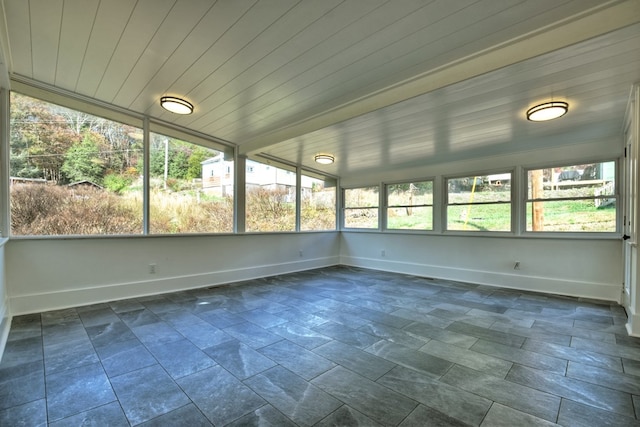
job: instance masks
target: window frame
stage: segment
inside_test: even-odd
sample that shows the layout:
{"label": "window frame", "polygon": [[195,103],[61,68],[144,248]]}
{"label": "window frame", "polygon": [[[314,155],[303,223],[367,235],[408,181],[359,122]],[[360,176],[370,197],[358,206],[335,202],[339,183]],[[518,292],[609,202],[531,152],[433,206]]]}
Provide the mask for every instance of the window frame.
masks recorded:
{"label": "window frame", "polygon": [[[522,227],[521,236],[529,238],[559,238],[582,239],[617,239],[622,233],[622,207],[620,204],[622,199],[621,188],[621,181],[622,177],[621,164],[622,159],[619,157],[613,158],[607,157],[605,158],[598,158],[576,159],[566,161],[547,163],[540,163],[522,167],[521,178],[522,196],[520,202],[520,212],[518,220]],[[614,231],[535,231],[527,229],[527,204],[536,201],[559,201],[582,200],[594,199],[593,196],[586,196],[575,198],[530,199],[528,189],[529,181],[528,176],[530,171],[535,170],[559,168],[592,163],[608,163],[610,162],[614,163],[614,179],[615,191],[613,195],[608,195],[598,196],[598,198],[615,198],[616,201],[615,206],[616,211],[615,216],[616,226]]]}
{"label": "window frame", "polygon": [[[438,186],[436,177],[432,177],[398,181],[383,182],[383,203],[380,209],[381,225],[382,231],[394,233],[404,233],[431,234],[437,232],[436,226],[436,213],[438,208],[437,187]],[[389,203],[389,186],[405,184],[411,185],[416,182],[431,182],[432,186],[432,204],[396,205],[391,206]],[[418,208],[421,207],[430,207],[432,211],[431,228],[429,229],[395,228],[389,228],[389,223],[388,214],[390,208]]]}
{"label": "window frame", "polygon": [[[363,232],[382,231],[382,224],[381,203],[383,195],[381,184],[371,185],[356,186],[342,187],[341,196],[341,204],[340,208],[341,214],[340,229],[343,230]],[[351,209],[377,209],[377,226],[369,228],[357,227],[346,227],[346,212]],[[378,202],[376,206],[364,207],[365,206],[349,207],[346,204],[346,191],[350,190],[370,188],[375,188],[378,187]]]}
{"label": "window frame", "polygon": [[[518,204],[516,200],[516,189],[518,184],[514,167],[510,167],[505,169],[501,169],[478,171],[472,171],[464,174],[446,175],[442,175],[442,204],[441,209],[442,219],[441,228],[443,234],[476,236],[514,236],[518,227],[518,220],[517,214]],[[510,174],[509,202],[496,201],[484,202],[460,203],[449,203],[449,195],[450,191],[449,184],[450,180],[457,179],[493,175],[506,174]],[[510,230],[484,230],[480,231],[466,230],[456,230],[448,228],[449,206],[472,206],[475,205],[509,205],[510,209],[510,213],[509,217],[510,223]]]}

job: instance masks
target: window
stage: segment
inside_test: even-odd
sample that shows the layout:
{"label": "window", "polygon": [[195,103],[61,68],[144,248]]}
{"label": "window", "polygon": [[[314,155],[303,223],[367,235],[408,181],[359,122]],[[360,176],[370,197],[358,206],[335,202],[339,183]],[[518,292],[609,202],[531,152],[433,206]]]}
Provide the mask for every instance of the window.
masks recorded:
{"label": "window", "polygon": [[301,178],[301,207],[300,230],[305,231],[336,230],[336,198],[337,180],[325,177],[309,172],[303,171]]}
{"label": "window", "polygon": [[503,173],[493,175],[450,178],[446,180],[447,186],[447,230],[466,231],[511,231],[511,173]]}
{"label": "window", "polygon": [[615,183],[616,165],[614,161],[529,170],[527,175],[526,230],[534,232],[613,232],[617,230],[616,217],[617,196]]}
{"label": "window", "polygon": [[10,131],[10,189],[11,233],[17,235],[97,235],[138,234],[143,232],[142,193],[142,129],[136,127],[92,115],[12,92],[11,96]]}
{"label": "window", "polygon": [[233,191],[234,177],[230,172],[233,158],[230,152],[225,153],[223,146],[220,151],[187,141],[196,139],[187,135],[178,135],[174,138],[160,133],[150,133],[150,142],[149,182],[150,190],[150,232],[157,234],[190,233],[233,233]]}
{"label": "window", "polygon": [[253,232],[295,231],[296,227],[296,174],[290,174],[290,167],[286,165],[272,166],[252,160],[247,160],[246,170],[253,173],[246,173],[246,232]]}
{"label": "window", "polygon": [[408,183],[390,184],[386,186],[387,214],[387,229],[396,229],[433,230],[433,181],[421,181]]}
{"label": "window", "polygon": [[379,187],[375,186],[371,187],[367,187],[344,189],[344,228],[350,228],[377,229],[379,226],[378,216],[379,196]]}

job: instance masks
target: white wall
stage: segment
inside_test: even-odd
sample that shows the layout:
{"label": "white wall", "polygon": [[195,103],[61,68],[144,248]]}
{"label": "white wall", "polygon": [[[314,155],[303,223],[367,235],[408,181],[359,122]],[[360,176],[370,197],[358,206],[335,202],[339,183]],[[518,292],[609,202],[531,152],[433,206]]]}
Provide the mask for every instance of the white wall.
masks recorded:
{"label": "white wall", "polygon": [[5,247],[6,239],[0,239],[0,360],[1,360],[7,340],[11,323],[11,312],[9,308],[9,303],[5,273]]}
{"label": "white wall", "polygon": [[[6,245],[6,280],[12,315],[17,315],[133,297],[208,286],[338,264],[339,232],[317,233],[205,236],[190,236],[78,239],[12,239]],[[156,263],[156,274],[149,274],[149,263]]]}
{"label": "white wall", "polygon": [[[619,301],[622,289],[621,245],[619,240],[595,240],[481,237],[352,232],[342,232],[341,238],[340,260],[341,264],[403,273],[518,289]],[[520,261],[520,270],[514,270],[514,261]],[[383,249],[386,255],[381,255]]]}

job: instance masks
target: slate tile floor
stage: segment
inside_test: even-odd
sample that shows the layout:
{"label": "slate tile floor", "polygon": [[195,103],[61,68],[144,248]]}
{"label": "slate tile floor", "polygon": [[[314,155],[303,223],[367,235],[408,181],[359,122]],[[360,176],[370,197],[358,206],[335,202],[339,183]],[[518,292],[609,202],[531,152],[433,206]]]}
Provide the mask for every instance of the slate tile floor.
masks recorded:
{"label": "slate tile floor", "polygon": [[625,313],[619,306],[605,302],[531,293],[339,266],[215,287],[15,317],[0,368],[0,425],[5,426],[127,426],[132,425],[155,426],[478,426],[628,426],[640,424],[640,339],[630,338],[625,333]]}

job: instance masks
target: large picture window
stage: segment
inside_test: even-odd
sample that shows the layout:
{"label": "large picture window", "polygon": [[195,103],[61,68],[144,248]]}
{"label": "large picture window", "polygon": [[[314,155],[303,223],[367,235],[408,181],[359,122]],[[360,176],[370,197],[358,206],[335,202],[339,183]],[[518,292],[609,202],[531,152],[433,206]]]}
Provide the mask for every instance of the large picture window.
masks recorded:
{"label": "large picture window", "polygon": [[486,176],[471,176],[451,178],[447,179],[447,230],[466,231],[511,231],[511,173],[502,173]]}
{"label": "large picture window", "polygon": [[386,196],[387,206],[386,211],[387,229],[393,230],[395,229],[400,230],[404,229],[413,230],[433,230],[433,181],[428,181],[422,181],[405,183],[391,184],[386,185]]}
{"label": "large picture window", "polygon": [[616,220],[617,216],[616,209],[618,196],[615,183],[616,165],[614,161],[535,169],[527,171],[526,230],[534,232],[615,232],[617,228]]}
{"label": "large picture window", "polygon": [[233,187],[234,181],[232,153],[213,149],[192,142],[188,135],[183,135],[179,138],[159,133],[150,133],[150,140],[149,182],[150,188],[150,232],[158,234],[189,233],[233,233]]}
{"label": "large picture window", "polygon": [[333,178],[327,178],[311,172],[303,171],[301,177],[301,208],[300,227],[301,231],[311,231],[332,230],[336,230],[336,204],[337,180]]}
{"label": "large picture window", "polygon": [[143,232],[142,193],[142,129],[81,112],[12,92],[11,97],[10,134],[10,188],[11,234],[16,236],[35,235],[97,235],[138,234]]}
{"label": "large picture window", "polygon": [[295,169],[288,166],[271,162],[269,164],[247,159],[246,166],[246,232],[262,232],[295,231],[296,227],[296,174]]}
{"label": "large picture window", "polygon": [[379,225],[378,213],[379,209],[379,186],[373,186],[371,187],[365,187],[344,189],[344,228],[378,229]]}

